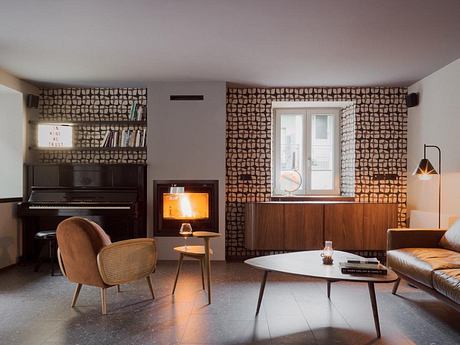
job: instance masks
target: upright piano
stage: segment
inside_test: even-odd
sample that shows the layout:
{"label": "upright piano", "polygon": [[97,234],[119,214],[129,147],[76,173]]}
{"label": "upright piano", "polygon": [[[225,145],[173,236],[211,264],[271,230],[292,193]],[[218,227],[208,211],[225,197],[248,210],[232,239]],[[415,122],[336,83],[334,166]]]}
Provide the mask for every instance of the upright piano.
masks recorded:
{"label": "upright piano", "polygon": [[103,227],[113,241],[146,236],[146,165],[130,164],[61,164],[57,165],[32,165],[26,166],[26,185],[24,201],[18,204],[18,216],[23,220],[23,259],[29,259],[36,255],[37,246],[34,241],[34,234],[41,230],[55,229],[59,223],[66,218],[73,216],[80,216],[93,220]]}

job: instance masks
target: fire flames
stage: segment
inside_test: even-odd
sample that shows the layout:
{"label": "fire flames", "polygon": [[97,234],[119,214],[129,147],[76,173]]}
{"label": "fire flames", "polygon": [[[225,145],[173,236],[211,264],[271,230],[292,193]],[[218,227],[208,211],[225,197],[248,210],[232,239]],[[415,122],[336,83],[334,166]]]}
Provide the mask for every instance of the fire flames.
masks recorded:
{"label": "fire flames", "polygon": [[177,193],[173,194],[169,193],[165,193],[163,196],[163,218],[167,219],[184,220],[205,219],[209,218],[208,193]]}

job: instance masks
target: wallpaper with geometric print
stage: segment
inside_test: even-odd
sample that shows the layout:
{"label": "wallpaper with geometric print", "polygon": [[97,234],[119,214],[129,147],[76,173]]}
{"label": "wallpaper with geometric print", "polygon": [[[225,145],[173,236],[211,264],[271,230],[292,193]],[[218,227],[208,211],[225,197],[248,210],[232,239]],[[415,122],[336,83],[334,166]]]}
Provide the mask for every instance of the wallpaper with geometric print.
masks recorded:
{"label": "wallpaper with geometric print", "polygon": [[342,196],[349,196],[351,197],[355,195],[355,167],[356,169],[355,160],[355,105],[352,104],[341,109],[340,116],[340,151],[341,149],[340,158],[340,190]]}
{"label": "wallpaper with geometric print", "polygon": [[[134,100],[143,107],[143,115],[145,122],[147,118],[147,89],[143,88],[53,88],[41,90],[39,108],[39,122],[60,122],[71,121],[75,122],[82,121],[86,123],[74,126],[74,147],[91,148],[87,150],[39,150],[38,155],[38,163],[127,163],[146,164],[146,151],[142,149],[120,149],[112,148],[108,150],[99,149],[104,136],[107,130],[136,129],[143,129],[147,127],[135,123],[131,124],[117,124],[116,121],[127,121]],[[115,121],[108,124],[102,121]]]}
{"label": "wallpaper with geometric print", "polygon": [[[406,175],[407,133],[407,108],[405,102],[407,88],[362,87],[308,88],[228,88],[227,93],[226,172],[226,255],[228,259],[265,254],[267,252],[247,250],[244,246],[244,207],[246,202],[257,201],[269,201],[271,192],[271,159],[272,101],[351,101],[354,105],[354,113],[351,109],[345,109],[341,117],[341,131],[344,136],[346,150],[340,166],[346,169],[348,178],[341,182],[345,195],[352,194],[350,188],[354,188],[355,201],[364,202],[398,202],[398,225],[404,227],[406,219],[406,193],[407,179]],[[354,114],[354,119],[347,119],[343,117],[347,113]],[[354,182],[349,181],[354,173]]]}

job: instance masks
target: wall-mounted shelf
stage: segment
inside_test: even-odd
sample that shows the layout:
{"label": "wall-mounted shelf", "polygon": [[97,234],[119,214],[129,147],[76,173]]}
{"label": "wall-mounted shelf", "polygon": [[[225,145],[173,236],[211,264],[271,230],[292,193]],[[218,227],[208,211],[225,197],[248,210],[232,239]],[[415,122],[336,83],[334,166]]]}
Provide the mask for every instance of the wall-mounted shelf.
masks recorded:
{"label": "wall-mounted shelf", "polygon": [[146,151],[146,147],[84,147],[62,148],[49,148],[43,147],[45,148],[35,147],[29,147],[29,150],[45,151],[49,152],[50,151]]}
{"label": "wall-mounted shelf", "polygon": [[37,121],[29,121],[29,124],[35,125],[40,124],[67,124],[77,126],[89,125],[112,126],[110,125],[129,126],[147,126],[147,120],[138,121],[124,120],[119,121],[113,120],[104,120],[82,121],[75,121],[61,120],[57,121],[53,120],[52,121],[42,120]]}

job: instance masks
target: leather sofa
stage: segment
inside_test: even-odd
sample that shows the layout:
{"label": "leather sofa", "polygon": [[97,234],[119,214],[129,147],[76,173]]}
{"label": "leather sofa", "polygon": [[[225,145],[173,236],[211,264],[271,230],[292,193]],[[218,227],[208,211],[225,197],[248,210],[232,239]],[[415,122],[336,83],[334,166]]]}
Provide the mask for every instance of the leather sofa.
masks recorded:
{"label": "leather sofa", "polygon": [[442,229],[389,229],[387,240],[387,265],[393,269],[399,277],[393,288],[393,294],[396,294],[401,278],[429,293],[460,311],[460,221],[456,221],[448,230]]}

